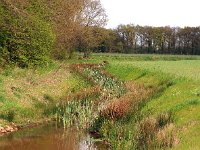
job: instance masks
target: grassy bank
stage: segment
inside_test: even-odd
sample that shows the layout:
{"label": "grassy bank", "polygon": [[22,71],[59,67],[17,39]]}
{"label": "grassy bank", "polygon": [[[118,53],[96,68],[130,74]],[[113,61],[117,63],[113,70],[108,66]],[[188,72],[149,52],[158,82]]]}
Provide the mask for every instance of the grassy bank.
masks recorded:
{"label": "grassy bank", "polygon": [[[143,116],[135,121],[135,116],[132,116],[128,122],[123,120],[117,121],[113,123],[114,128],[110,131],[117,134],[120,128],[126,137],[134,135],[138,127],[135,123],[137,124],[150,116],[156,117],[163,113],[168,112],[173,112],[173,123],[176,129],[177,138],[180,140],[173,148],[176,149],[193,149],[194,147],[199,150],[200,146],[197,141],[200,137],[199,135],[200,115],[199,111],[200,105],[200,97],[199,72],[199,60],[183,60],[181,61],[119,61],[111,61],[110,65],[106,68],[109,72],[115,75],[122,80],[129,82],[133,82],[139,84],[141,84],[145,87],[149,87],[154,89],[154,93],[143,106],[139,110],[139,114]],[[129,146],[132,141],[133,137],[120,140],[116,142],[117,137],[115,136],[112,137],[107,135],[113,143],[116,144],[116,149],[123,145],[124,146]],[[160,88],[160,86],[162,90],[155,90]],[[102,126],[102,129],[106,128]],[[128,132],[132,131],[132,133]]]}
{"label": "grassy bank", "polygon": [[47,66],[47,67],[35,69],[8,68],[1,71],[0,76],[0,104],[1,108],[0,111],[0,125],[4,125],[10,122],[14,122],[18,124],[24,124],[33,122],[51,117],[54,108],[57,103],[65,96],[69,94],[80,90],[80,89],[90,86],[83,79],[72,73],[70,71],[68,67],[58,62],[54,62]]}

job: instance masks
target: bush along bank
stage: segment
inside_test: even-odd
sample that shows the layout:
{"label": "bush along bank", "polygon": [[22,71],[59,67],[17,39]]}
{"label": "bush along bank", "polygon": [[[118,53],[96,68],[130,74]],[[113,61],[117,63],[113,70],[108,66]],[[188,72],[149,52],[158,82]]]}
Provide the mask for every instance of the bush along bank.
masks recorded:
{"label": "bush along bank", "polygon": [[[10,1],[1,0],[0,3],[0,29],[1,27],[0,34],[0,67],[9,65],[18,66],[23,68],[27,67],[42,66],[47,65],[50,61],[50,52],[52,51],[53,45],[55,41],[55,35],[51,26],[50,23],[41,17],[38,10],[34,15],[33,11],[37,8],[31,9],[32,2],[26,2],[30,4],[25,7],[21,6],[21,2],[16,2],[20,8],[15,7]],[[23,9],[27,7],[27,11]]]}

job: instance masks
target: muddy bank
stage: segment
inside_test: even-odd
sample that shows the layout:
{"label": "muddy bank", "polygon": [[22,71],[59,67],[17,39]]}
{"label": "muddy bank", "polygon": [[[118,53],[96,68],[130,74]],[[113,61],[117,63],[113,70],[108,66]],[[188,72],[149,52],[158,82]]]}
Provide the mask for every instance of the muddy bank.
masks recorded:
{"label": "muddy bank", "polygon": [[33,128],[38,126],[45,125],[52,123],[55,123],[55,119],[51,118],[53,119],[47,119],[35,122],[24,124],[18,125],[20,124],[16,124],[12,122],[11,123],[4,126],[0,126],[0,136],[4,136],[4,135],[12,133],[20,130]]}

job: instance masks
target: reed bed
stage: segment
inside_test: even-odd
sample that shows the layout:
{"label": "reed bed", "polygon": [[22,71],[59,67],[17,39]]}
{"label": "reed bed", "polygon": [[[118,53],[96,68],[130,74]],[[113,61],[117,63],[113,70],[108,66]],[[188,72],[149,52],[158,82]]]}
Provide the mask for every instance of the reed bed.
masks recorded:
{"label": "reed bed", "polygon": [[82,129],[89,128],[90,124],[92,124],[93,116],[93,106],[94,106],[92,101],[93,100],[85,98],[87,99],[83,99],[80,103],[80,101],[72,100],[73,101],[68,101],[65,103],[61,104],[57,106],[57,119],[58,121],[63,123],[65,129],[66,128],[72,126],[78,127],[76,128],[78,129]]}
{"label": "reed bed", "polygon": [[82,64],[70,65],[70,69],[84,78],[93,85],[95,85],[91,88],[88,88],[63,98],[59,105],[57,107],[57,115],[58,121],[62,121],[65,128],[66,127],[74,125],[75,125],[79,128],[86,128],[90,127],[98,116],[102,108],[102,103],[111,99],[121,97],[126,92],[126,88],[124,83],[116,79],[116,78],[109,74],[104,71],[103,72],[103,68],[106,63],[105,62],[101,64]]}

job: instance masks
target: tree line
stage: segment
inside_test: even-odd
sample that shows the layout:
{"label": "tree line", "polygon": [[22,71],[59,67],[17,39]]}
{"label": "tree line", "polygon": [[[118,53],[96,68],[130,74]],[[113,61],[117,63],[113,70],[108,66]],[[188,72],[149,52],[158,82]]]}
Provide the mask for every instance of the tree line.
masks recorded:
{"label": "tree line", "polygon": [[[168,27],[170,26],[161,27],[143,26],[128,24],[130,25],[120,25],[115,29],[104,29],[106,30],[104,34],[105,38],[102,42],[101,46],[99,47],[97,51],[100,52],[107,52],[114,53],[112,52],[125,53],[137,53],[160,54],[170,54],[199,55],[200,53],[200,27],[186,27],[182,28],[178,27]],[[92,50],[96,52],[96,49]]]}

